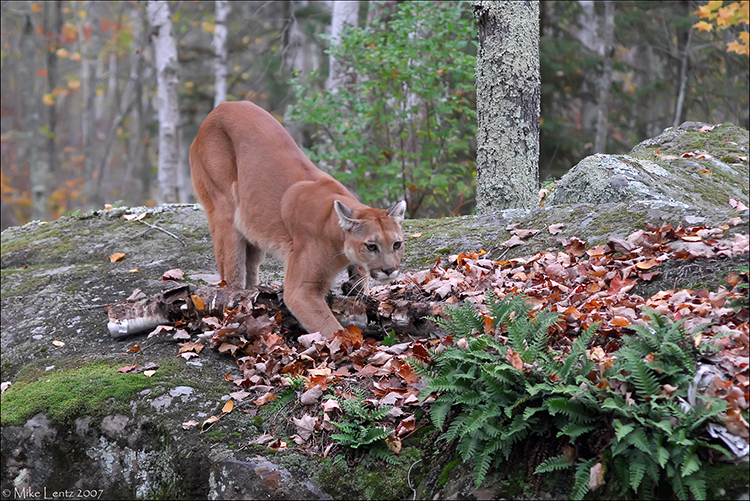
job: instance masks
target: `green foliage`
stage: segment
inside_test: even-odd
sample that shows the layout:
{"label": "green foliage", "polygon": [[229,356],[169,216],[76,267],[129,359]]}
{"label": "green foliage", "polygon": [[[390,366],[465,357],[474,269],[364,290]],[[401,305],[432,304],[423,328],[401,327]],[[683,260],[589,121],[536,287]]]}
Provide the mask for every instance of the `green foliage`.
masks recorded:
{"label": "green foliage", "polygon": [[[613,366],[600,374],[600,385],[591,377],[596,366],[587,358],[586,347],[598,326],[594,324],[577,338],[565,356],[556,358],[547,347],[547,330],[558,319],[555,314],[543,311],[533,317],[522,297],[516,296],[500,301],[489,291],[486,301],[493,321],[494,334],[484,333],[482,316],[469,305],[448,310],[449,321],[439,322],[463,341],[433,353],[433,365],[411,363],[425,379],[424,399],[431,392],[439,393],[430,410],[434,426],[445,430],[440,439],[458,441],[457,450],[461,460],[473,462],[475,483],[479,486],[491,467],[508,458],[514,444],[531,435],[543,436],[552,432],[573,442],[583,440],[593,431],[612,426],[614,438],[608,450],[595,452],[600,457],[578,458],[561,455],[544,460],[535,471],[540,474],[575,467],[571,499],[582,499],[589,489],[589,475],[593,465],[601,461],[624,497],[651,498],[657,488],[669,487],[679,499],[705,499],[706,489],[703,464],[698,454],[699,449],[711,448],[729,454],[725,449],[699,438],[707,421],[725,410],[725,404],[717,399],[709,401],[699,396],[694,407],[687,404],[687,390],[695,374],[699,349],[695,347],[694,337],[685,332],[682,324],[646,309],[650,324],[633,326],[634,335],[624,336]],[[497,336],[503,332],[508,336],[506,345],[500,345]],[[456,417],[448,424],[447,419],[452,409],[456,410]]]}
{"label": "green foliage", "polygon": [[338,444],[353,450],[362,450],[367,449],[371,456],[396,465],[398,460],[385,444],[385,439],[395,430],[375,423],[382,419],[392,410],[392,406],[387,406],[377,409],[369,408],[365,398],[365,393],[360,389],[355,389],[353,398],[341,399],[329,395],[325,398],[337,400],[341,408],[345,421],[332,422],[341,432],[330,436]]}
{"label": "green foliage", "polygon": [[280,392],[275,399],[262,408],[262,412],[267,415],[273,415],[285,408],[291,404],[297,402],[298,394],[304,390],[305,381],[304,378],[297,376],[290,377],[290,387]]}
{"label": "green foliage", "polygon": [[[555,361],[547,349],[547,330],[558,318],[556,314],[544,311],[532,318],[528,307],[520,295],[500,302],[490,291],[487,295],[488,307],[493,319],[493,328],[498,332],[504,329],[508,337],[507,345],[532,369],[516,368],[506,354],[506,347],[500,345],[496,336],[483,333],[484,318],[467,305],[449,310],[450,321],[436,321],[468,342],[463,349],[458,343],[433,354],[433,366],[415,363],[415,370],[424,376],[426,391],[441,393],[431,407],[431,417],[435,426],[442,429],[450,409],[457,408],[458,414],[440,438],[444,440],[459,440],[457,449],[463,461],[473,461],[475,484],[480,485],[491,466],[508,457],[514,444],[532,434],[543,435],[552,425],[573,442],[580,436],[592,430],[597,402],[578,387],[589,383],[580,375],[582,366],[586,367],[585,342],[595,332],[596,326],[584,333],[565,363]],[[551,385],[547,377],[556,374],[560,384]]]}
{"label": "green foliage", "polygon": [[476,129],[473,91],[476,31],[469,8],[456,2],[425,3],[421,2],[400,3],[386,30],[378,22],[364,28],[350,28],[342,33],[340,43],[330,48],[330,52],[347,72],[344,82],[332,93],[314,89],[317,73],[292,80],[298,102],[291,108],[290,120],[318,126],[317,143],[312,147],[311,158],[348,186],[355,187],[363,202],[379,207],[397,199],[406,199],[410,216],[442,215],[459,211],[465,202],[472,199],[475,182],[473,144]]}
{"label": "green foliage", "polygon": [[98,362],[88,362],[79,367],[47,371],[41,370],[27,379],[20,378],[2,394],[2,426],[22,424],[33,415],[43,412],[51,419],[59,423],[69,423],[78,416],[85,415],[100,417],[112,412],[122,412],[129,408],[130,401],[135,393],[146,388],[155,386],[164,376],[163,369],[153,380],[142,374],[121,373],[113,366]]}
{"label": "green foliage", "polygon": [[[612,379],[628,383],[629,393],[607,391],[602,407],[612,412],[615,435],[611,450],[613,462],[623,496],[633,493],[642,499],[651,499],[655,488],[661,484],[670,485],[678,499],[688,499],[690,494],[697,499],[705,499],[705,470],[697,453],[699,448],[713,448],[729,455],[725,448],[703,441],[699,435],[706,421],[726,410],[725,404],[719,399],[706,400],[698,394],[696,404],[692,407],[686,403],[687,389],[695,374],[698,351],[691,336],[685,332],[681,322],[673,322],[654,311],[647,311],[651,325],[634,325],[635,335],[625,336]],[[672,395],[665,391],[665,384],[678,388]]]}
{"label": "green foliage", "polygon": [[394,345],[398,343],[398,340],[395,335],[395,331],[391,329],[391,332],[386,336],[384,338],[381,342],[382,345],[385,346],[389,347]]}

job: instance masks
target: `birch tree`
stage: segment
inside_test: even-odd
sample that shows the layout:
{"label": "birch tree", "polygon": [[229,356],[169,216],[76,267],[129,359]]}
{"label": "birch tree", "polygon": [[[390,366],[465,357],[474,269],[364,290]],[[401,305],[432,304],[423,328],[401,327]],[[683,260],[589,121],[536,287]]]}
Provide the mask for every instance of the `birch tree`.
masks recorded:
{"label": "birch tree", "polygon": [[158,111],[159,129],[158,169],[159,197],[159,203],[174,203],[179,200],[178,185],[178,138],[177,129],[179,121],[179,111],[177,90],[178,80],[178,65],[176,44],[172,32],[172,25],[167,1],[157,1],[149,0],[147,8],[151,28],[158,87],[156,105]]}
{"label": "birch tree", "polygon": [[227,27],[226,22],[231,8],[228,0],[216,0],[215,4],[216,8],[215,28],[214,37],[212,42],[215,52],[215,60],[214,64],[215,78],[215,91],[214,108],[227,99],[227,78],[228,70]]}
{"label": "birch tree", "polygon": [[608,128],[608,104],[610,93],[612,79],[614,56],[614,24],[615,2],[609,1],[605,3],[604,28],[604,34],[603,38],[604,46],[604,53],[603,68],[599,86],[599,93],[597,109],[596,136],[595,134],[594,152],[601,153],[606,151],[606,147]]}
{"label": "birch tree", "polygon": [[[330,41],[331,46],[337,45],[340,41],[340,36],[346,25],[357,26],[358,22],[359,0],[333,1]],[[344,80],[347,68],[343,67],[332,54],[329,58],[329,76],[327,81],[326,88],[329,92],[336,92]]]}
{"label": "birch tree", "polygon": [[477,114],[477,213],[484,214],[508,208],[531,208],[536,204],[538,187],[539,127],[540,103],[539,34],[539,2],[493,1],[480,0],[474,3],[474,15],[477,21],[479,41],[476,70]]}

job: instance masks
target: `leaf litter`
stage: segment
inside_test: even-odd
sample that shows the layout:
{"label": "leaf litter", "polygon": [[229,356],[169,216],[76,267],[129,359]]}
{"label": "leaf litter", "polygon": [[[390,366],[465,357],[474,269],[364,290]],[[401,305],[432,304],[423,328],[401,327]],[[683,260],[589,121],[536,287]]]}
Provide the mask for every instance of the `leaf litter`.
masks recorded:
{"label": "leaf litter", "polygon": [[[623,239],[613,237],[605,244],[591,247],[578,238],[557,238],[561,250],[505,260],[490,259],[485,251],[465,252],[438,260],[431,269],[401,274],[394,283],[370,288],[370,296],[378,300],[441,301],[447,304],[473,303],[486,320],[485,329],[492,329],[484,294],[490,289],[499,299],[521,292],[536,313],[547,308],[560,315],[559,321],[550,328],[548,346],[562,358],[580,333],[598,321],[599,328],[587,355],[604,369],[612,364],[622,336],[631,333],[631,326],[647,324],[644,307],[683,322],[686,331],[694,334],[695,343],[711,343],[719,350],[699,367],[712,366],[711,378],[696,379],[694,390],[725,401],[724,427],[712,423],[712,436],[730,435],[742,443],[731,450],[747,450],[748,424],[741,413],[748,410],[749,379],[748,375],[748,269],[730,274],[716,292],[705,289],[661,290],[647,299],[631,292],[638,283],[653,280],[667,261],[727,258],[748,253],[748,235],[739,232],[727,237],[729,228],[742,224],[742,218],[734,217],[721,227],[649,225]],[[304,452],[326,456],[331,448],[332,415],[342,414],[337,400],[320,398],[328,390],[338,398],[352,398],[354,389],[364,389],[373,408],[393,406],[385,419],[395,431],[385,442],[397,454],[403,439],[419,427],[413,412],[434,401],[434,395],[420,401],[421,381],[407,360],[413,358],[430,363],[430,352],[455,343],[451,334],[431,339],[411,337],[389,347],[363,335],[354,325],[328,337],[319,333],[299,334],[282,326],[280,316],[244,297],[234,308],[225,308],[222,316],[207,316],[183,326],[173,338],[180,341],[179,358],[198,358],[204,346],[236,359],[237,368],[224,377],[236,387],[229,396],[259,408],[277,399],[298,378],[304,381],[304,389],[298,391],[294,417],[294,444]],[[514,235],[504,246],[521,245],[538,231],[510,228]],[[270,434],[261,442],[278,451],[290,445]],[[507,354],[510,363],[522,370],[524,363],[511,348]],[[186,341],[187,331],[198,332],[199,342]],[[149,336],[172,330],[169,326],[159,326]],[[545,229],[554,235],[561,231],[562,223]],[[219,418],[211,417],[203,423],[202,430]],[[663,388],[670,394],[676,388]]]}

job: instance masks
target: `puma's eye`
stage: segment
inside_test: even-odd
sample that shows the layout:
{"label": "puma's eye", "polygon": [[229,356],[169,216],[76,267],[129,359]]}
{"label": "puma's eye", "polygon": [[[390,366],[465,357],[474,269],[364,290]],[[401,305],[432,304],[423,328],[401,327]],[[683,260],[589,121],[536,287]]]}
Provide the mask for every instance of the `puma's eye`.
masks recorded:
{"label": "puma's eye", "polygon": [[397,250],[401,248],[402,242],[398,241],[396,242],[394,242],[393,247],[394,250]]}
{"label": "puma's eye", "polygon": [[377,244],[369,243],[366,245],[367,250],[371,252],[377,252],[378,248]]}

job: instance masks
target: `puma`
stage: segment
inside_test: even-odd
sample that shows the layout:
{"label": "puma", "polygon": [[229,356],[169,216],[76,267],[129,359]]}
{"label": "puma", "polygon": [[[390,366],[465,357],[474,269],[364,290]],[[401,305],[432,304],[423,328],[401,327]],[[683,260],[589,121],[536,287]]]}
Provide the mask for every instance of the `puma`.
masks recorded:
{"label": "puma", "polygon": [[325,297],[338,273],[348,266],[382,283],[392,280],[398,273],[404,249],[402,226],[406,205],[402,200],[387,211],[368,207],[361,203],[341,184],[310,161],[279,122],[269,113],[251,102],[222,102],[204,120],[190,150],[191,175],[195,190],[207,213],[219,273],[228,286],[247,288],[257,285],[260,264],[268,251],[285,262],[284,301],[290,311],[308,332],[319,332],[329,335],[342,329],[326,302]]}

